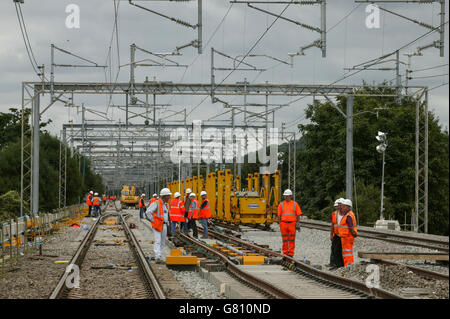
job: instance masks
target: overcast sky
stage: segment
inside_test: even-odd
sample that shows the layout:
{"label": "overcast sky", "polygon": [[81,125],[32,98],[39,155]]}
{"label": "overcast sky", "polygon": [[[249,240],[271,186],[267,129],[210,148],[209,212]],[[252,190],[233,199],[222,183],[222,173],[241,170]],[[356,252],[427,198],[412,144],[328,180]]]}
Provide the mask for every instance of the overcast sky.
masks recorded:
{"label": "overcast sky", "polygon": [[[126,1],[120,1],[118,15],[119,51],[114,37],[109,51],[114,24],[114,0],[25,0],[22,9],[32,48],[38,63],[45,64],[47,78],[50,70],[50,43],[100,64],[107,64],[109,69],[93,68],[56,68],[55,81],[101,82],[115,80],[119,64],[129,64],[131,43],[153,52],[172,52],[176,47],[196,39],[197,32],[151,13],[132,6]],[[396,49],[425,33],[429,30],[388,13],[381,12],[381,24],[379,29],[368,29],[365,24],[366,16],[366,4],[358,4],[350,0],[335,0],[327,2],[327,29],[332,28],[327,36],[327,58],[322,58],[319,48],[308,49],[305,56],[295,56],[293,67],[263,58],[249,58],[245,61],[259,68],[269,68],[264,73],[235,71],[225,82],[230,83],[247,79],[256,83],[329,84],[339,79],[346,73],[345,68],[373,59]],[[202,55],[197,58],[197,50],[191,47],[182,50],[182,56],[172,57],[181,64],[191,65],[185,73],[185,68],[137,68],[136,81],[141,82],[147,77],[161,81],[206,83],[210,81],[210,51],[212,47],[231,56],[246,54],[275,18],[241,4],[234,4]],[[30,64],[21,34],[13,0],[1,0],[0,5],[0,111],[5,112],[11,107],[21,107],[21,82],[38,80]],[[251,53],[268,55],[289,62],[288,53],[298,52],[299,47],[309,44],[318,38],[318,34],[283,20],[278,20]],[[443,67],[413,73],[413,76],[447,75],[412,80],[410,85],[424,85],[432,88],[448,82],[448,23],[446,29],[445,57],[440,57],[437,49],[427,49],[421,57],[412,57],[412,69],[417,70],[447,64]],[[138,4],[194,24],[197,18],[197,1],[186,2],[136,1]],[[203,0],[203,38],[205,46],[230,7],[229,0]],[[383,4],[384,7],[435,26],[439,25],[439,4]],[[70,119],[79,124],[82,118],[75,108],[65,108],[62,103],[56,103],[43,115],[43,120],[52,119],[51,132],[56,135]],[[291,5],[283,16],[320,28],[320,6]],[[448,128],[449,118],[448,85],[430,91],[430,107],[438,116],[442,125]],[[294,125],[303,121],[305,107],[313,100],[308,97],[278,111],[275,118],[277,128],[282,121]],[[371,84],[394,79],[394,71],[364,71],[337,83],[361,85],[363,80]],[[157,103],[170,103],[173,110],[191,109],[203,100],[203,96],[158,97]],[[207,98],[188,119],[208,119],[223,111],[223,105]],[[75,97],[75,104],[105,111],[108,103],[108,96],[80,96]],[[68,29],[65,24],[67,14],[65,10],[68,4],[77,4],[80,9],[80,28]],[[418,47],[439,39],[438,33],[433,33],[401,51],[401,59],[407,63],[404,53],[414,52]],[[86,64],[60,52],[56,52],[55,61],[61,64]],[[129,81],[129,67],[123,66],[118,75],[118,82]],[[261,8],[277,13],[281,12],[286,5],[260,5]],[[109,107],[109,118],[125,120],[124,114]],[[232,62],[216,56],[217,67],[232,67]],[[244,103],[241,97],[227,97],[223,100],[239,104]],[[271,103],[286,103],[293,98],[270,98]],[[216,71],[216,82],[220,82],[229,73]],[[114,97],[113,103],[124,105],[124,97]],[[248,98],[249,102],[263,103],[265,98]],[[41,107],[45,107],[49,100],[47,96],[41,99]],[[150,57],[141,52],[137,54],[137,60]],[[446,22],[448,19],[448,1],[446,1]],[[99,120],[95,115],[90,114],[88,119]],[[143,118],[131,122],[143,123]],[[405,68],[402,64],[401,73],[405,75]],[[228,120],[228,115],[217,119]],[[355,8],[348,18],[342,19]]]}

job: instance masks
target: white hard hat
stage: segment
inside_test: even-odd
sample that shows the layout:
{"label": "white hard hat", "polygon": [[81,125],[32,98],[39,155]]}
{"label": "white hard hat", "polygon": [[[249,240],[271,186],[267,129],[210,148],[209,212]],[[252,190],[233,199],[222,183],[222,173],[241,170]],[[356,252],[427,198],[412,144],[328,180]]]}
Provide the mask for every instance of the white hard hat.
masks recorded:
{"label": "white hard hat", "polygon": [[205,191],[201,191],[200,195],[203,196],[203,195],[207,195],[207,192]]}
{"label": "white hard hat", "polygon": [[178,192],[175,192],[174,197],[177,198],[181,196],[182,195]]}
{"label": "white hard hat", "polygon": [[145,197],[145,194],[142,194],[141,197]]}
{"label": "white hard hat", "polygon": [[345,199],[341,201],[342,204],[347,206],[352,207],[352,201],[348,199]]}
{"label": "white hard hat", "polygon": [[171,195],[172,194],[168,188],[163,188],[160,193],[160,197],[161,196]]}
{"label": "white hard hat", "polygon": [[90,194],[93,194],[93,191],[90,191]]}
{"label": "white hard hat", "polygon": [[187,188],[186,191],[186,193],[191,193],[192,192],[190,188]]}
{"label": "white hard hat", "polygon": [[292,191],[290,189],[286,189],[283,194],[283,196],[292,196]]}
{"label": "white hard hat", "polygon": [[155,195],[154,193],[152,197],[157,197],[157,196],[156,192]]}
{"label": "white hard hat", "polygon": [[197,196],[196,195],[195,193],[192,193],[188,196],[193,197]]}
{"label": "white hard hat", "polygon": [[94,196],[98,196],[98,193],[95,193]]}
{"label": "white hard hat", "polygon": [[334,207],[336,207],[340,204],[342,204],[342,202],[344,199],[345,198],[340,198],[336,200],[334,204]]}

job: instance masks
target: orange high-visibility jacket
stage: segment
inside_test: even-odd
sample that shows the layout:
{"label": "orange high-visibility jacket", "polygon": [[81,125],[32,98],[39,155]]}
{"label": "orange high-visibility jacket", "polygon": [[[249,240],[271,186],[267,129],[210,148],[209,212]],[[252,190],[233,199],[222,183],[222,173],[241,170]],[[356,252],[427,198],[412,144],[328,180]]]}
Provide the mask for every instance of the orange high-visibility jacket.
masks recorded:
{"label": "orange high-visibility jacket", "polygon": [[99,206],[100,204],[100,198],[96,196],[96,197],[93,198],[92,205],[95,206]]}
{"label": "orange high-visibility jacket", "polygon": [[90,194],[88,194],[86,201],[86,203],[88,206],[92,206],[92,195]]}
{"label": "orange high-visibility jacket", "polygon": [[156,211],[152,214],[153,217],[152,228],[159,232],[162,232],[164,221],[163,205],[164,205],[163,201],[160,199],[158,200],[156,200],[157,206],[157,207]]}
{"label": "orange high-visibility jacket", "polygon": [[102,199],[104,200],[102,201],[104,201],[108,200],[107,199],[106,195],[105,197],[104,195]]}
{"label": "orange high-visibility jacket", "polygon": [[191,202],[188,213],[188,219],[198,219],[199,217],[199,205],[197,199],[193,199]]}
{"label": "orange high-visibility jacket", "polygon": [[205,207],[200,209],[199,216],[200,219],[206,219],[211,218],[210,204],[208,199],[205,199],[206,205]]}
{"label": "orange high-visibility jacket", "polygon": [[157,200],[155,197],[152,197],[150,200],[149,206],[150,205]]}
{"label": "orange high-visibility jacket", "polygon": [[145,207],[145,204],[144,199],[142,196],[139,201],[139,205],[140,209],[141,207]]}
{"label": "orange high-visibility jacket", "polygon": [[303,214],[302,213],[299,204],[291,200],[291,201],[288,202],[284,201],[279,204],[278,209],[278,216],[280,217],[280,221],[283,222],[296,222],[296,217]]}
{"label": "orange high-visibility jacket", "polygon": [[185,211],[184,202],[179,199],[180,198],[176,198],[171,201],[170,206],[170,213],[169,213],[171,222],[172,221],[179,222],[185,222],[185,216],[184,218]]}
{"label": "orange high-visibility jacket", "polygon": [[339,229],[337,223],[338,218],[338,214],[339,214],[337,210],[332,213],[332,219],[333,227],[334,231],[333,236],[335,235],[339,235]]}
{"label": "orange high-visibility jacket", "polygon": [[357,235],[356,218],[352,211],[349,211],[348,213],[343,216],[338,226],[337,223],[337,214],[335,217],[336,219],[333,218],[333,223],[335,223],[336,224],[335,229],[337,229],[337,235],[342,238],[353,237],[350,231],[350,227],[347,224],[347,217],[349,216],[351,217],[353,222],[353,226],[352,228]]}

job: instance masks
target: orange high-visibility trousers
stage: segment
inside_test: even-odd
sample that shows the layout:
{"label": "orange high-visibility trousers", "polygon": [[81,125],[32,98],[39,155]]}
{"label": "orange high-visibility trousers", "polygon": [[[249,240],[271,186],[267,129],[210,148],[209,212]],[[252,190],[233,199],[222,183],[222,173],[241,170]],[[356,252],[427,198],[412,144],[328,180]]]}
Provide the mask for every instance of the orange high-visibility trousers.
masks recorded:
{"label": "orange high-visibility trousers", "polygon": [[345,267],[354,262],[353,251],[354,236],[350,236],[348,237],[343,237],[341,238],[342,248],[342,253],[344,264]]}
{"label": "orange high-visibility trousers", "polygon": [[294,256],[295,246],[296,224],[296,222],[280,222],[280,228],[282,237],[283,247],[282,245],[283,254],[287,255],[288,256]]}

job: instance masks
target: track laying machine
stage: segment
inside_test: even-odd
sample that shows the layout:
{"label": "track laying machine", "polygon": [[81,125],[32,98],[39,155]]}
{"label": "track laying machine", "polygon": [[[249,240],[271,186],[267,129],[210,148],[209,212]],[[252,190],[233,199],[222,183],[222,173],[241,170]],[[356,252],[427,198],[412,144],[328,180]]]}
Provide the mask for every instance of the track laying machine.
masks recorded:
{"label": "track laying machine", "polygon": [[130,207],[138,209],[139,196],[137,196],[136,191],[136,185],[134,185],[130,188],[129,186],[125,185],[122,188],[120,200],[121,202],[122,209],[125,209]]}
{"label": "track laying machine", "polygon": [[[230,169],[207,174],[206,179],[201,175],[169,183],[168,187],[173,194],[178,191],[184,196],[186,188],[190,188],[192,192],[197,193],[199,204],[202,200],[198,193],[205,190],[209,199],[212,218],[224,222],[240,224],[264,224],[267,226],[273,222],[277,215],[277,209],[280,201],[281,187],[281,178],[279,169],[274,174],[264,173],[261,177],[259,173],[248,174],[246,188],[242,188],[241,180],[241,176],[233,175]],[[273,179],[273,186],[271,186],[271,179]],[[262,186],[260,183],[260,178],[262,181]]]}

